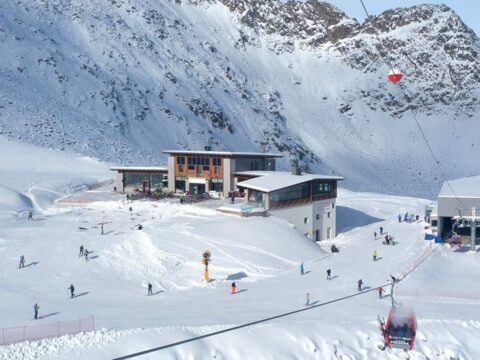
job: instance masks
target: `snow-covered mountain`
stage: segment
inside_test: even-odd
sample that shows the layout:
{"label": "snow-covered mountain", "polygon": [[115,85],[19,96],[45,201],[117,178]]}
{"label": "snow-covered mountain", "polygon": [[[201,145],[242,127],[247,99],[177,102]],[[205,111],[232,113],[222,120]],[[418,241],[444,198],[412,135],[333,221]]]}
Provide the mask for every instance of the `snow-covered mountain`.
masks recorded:
{"label": "snow-covered mountain", "polygon": [[[0,133],[31,143],[78,152],[121,163],[151,164],[164,162],[162,148],[200,148],[209,143],[214,149],[257,150],[263,145],[269,150],[299,156],[305,167],[316,171],[340,173],[346,177],[345,186],[367,190],[433,196],[443,180],[418,131],[410,110],[415,113],[447,175],[457,177],[480,173],[480,164],[473,161],[479,153],[480,141],[477,135],[480,91],[480,40],[447,6],[424,5],[411,8],[390,10],[361,24],[331,5],[314,0],[282,3],[278,0],[192,0],[188,1],[116,0],[97,2],[86,0],[9,0],[0,2]],[[408,100],[404,99],[399,87],[386,81],[387,57],[393,66],[400,68],[406,75],[402,85]],[[379,47],[372,25],[377,29],[384,48]]]}

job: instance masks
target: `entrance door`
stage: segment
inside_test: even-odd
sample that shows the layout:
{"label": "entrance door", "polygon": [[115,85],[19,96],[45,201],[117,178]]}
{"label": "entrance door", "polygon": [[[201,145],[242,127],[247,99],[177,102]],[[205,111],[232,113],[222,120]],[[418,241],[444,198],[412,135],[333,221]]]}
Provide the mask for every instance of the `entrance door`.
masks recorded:
{"label": "entrance door", "polygon": [[148,181],[143,181],[142,184],[142,188],[143,192],[149,192],[150,190],[150,182]]}
{"label": "entrance door", "polygon": [[315,241],[319,241],[321,240],[320,237],[320,230],[315,230]]}
{"label": "entrance door", "polygon": [[203,194],[205,191],[205,184],[200,184],[193,183],[189,184],[189,189],[191,194],[196,195]]}

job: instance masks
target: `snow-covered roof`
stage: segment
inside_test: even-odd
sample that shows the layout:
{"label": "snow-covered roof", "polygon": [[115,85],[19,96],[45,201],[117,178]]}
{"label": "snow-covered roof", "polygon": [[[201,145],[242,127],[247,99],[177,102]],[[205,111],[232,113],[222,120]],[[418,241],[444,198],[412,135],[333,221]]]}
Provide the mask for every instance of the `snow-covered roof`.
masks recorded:
{"label": "snow-covered roof", "polygon": [[246,171],[242,172],[237,172],[236,175],[258,176],[258,177],[237,183],[237,186],[243,187],[264,192],[270,192],[291,186],[314,180],[343,180],[344,178],[340,176],[313,174],[308,174],[294,175],[289,172],[271,171]]}
{"label": "snow-covered roof", "polygon": [[233,157],[243,157],[241,156],[250,157],[275,157],[279,158],[284,156],[281,154],[268,153],[256,152],[240,152],[218,151],[192,150],[164,150],[163,153],[175,155],[176,154],[190,154],[213,155],[217,155]]}
{"label": "snow-covered roof", "polygon": [[168,167],[156,167],[138,166],[134,166],[128,167],[130,166],[126,166],[122,167],[110,167],[110,170],[115,171],[140,171],[159,172],[163,172],[168,171]]}
{"label": "snow-covered roof", "polygon": [[[480,197],[480,176],[472,176],[474,177],[469,177],[452,180],[444,183],[439,193],[438,197],[455,197],[453,196],[462,197]],[[452,188],[454,192],[453,194],[451,188]]]}

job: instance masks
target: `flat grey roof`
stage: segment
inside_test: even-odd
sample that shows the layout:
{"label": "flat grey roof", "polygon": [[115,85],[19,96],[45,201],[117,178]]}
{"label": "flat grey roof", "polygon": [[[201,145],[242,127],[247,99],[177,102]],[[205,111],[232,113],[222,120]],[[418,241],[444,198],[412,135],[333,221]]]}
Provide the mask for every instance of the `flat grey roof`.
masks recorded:
{"label": "flat grey roof", "polygon": [[344,180],[344,178],[340,176],[336,176],[315,174],[308,174],[294,175],[289,172],[271,171],[246,171],[242,172],[236,172],[237,175],[243,175],[258,176],[258,177],[237,183],[237,186],[243,187],[264,192],[270,192],[291,186],[314,180]]}
{"label": "flat grey roof", "polygon": [[[455,197],[455,195],[458,197],[476,198],[480,198],[480,176],[474,176],[452,180],[444,183],[439,193],[438,197]],[[454,193],[453,194],[451,188],[453,189]]]}
{"label": "flat grey roof", "polygon": [[190,154],[213,155],[217,155],[233,157],[239,157],[243,156],[250,157],[275,157],[280,158],[284,156],[281,154],[266,153],[256,152],[236,152],[222,151],[188,150],[164,150],[163,153],[170,154]]}
{"label": "flat grey roof", "polygon": [[110,167],[110,170],[115,171],[136,171],[155,172],[161,172],[168,171],[168,167],[157,167],[137,166],[124,166],[122,167]]}

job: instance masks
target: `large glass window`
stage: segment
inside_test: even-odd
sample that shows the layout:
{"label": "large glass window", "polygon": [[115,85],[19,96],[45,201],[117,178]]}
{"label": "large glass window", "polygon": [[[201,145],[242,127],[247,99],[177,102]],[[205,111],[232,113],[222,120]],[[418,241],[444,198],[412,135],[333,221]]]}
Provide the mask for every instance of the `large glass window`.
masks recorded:
{"label": "large glass window", "polygon": [[270,193],[270,206],[272,207],[282,202],[287,201],[309,198],[311,194],[311,186],[309,181],[308,183],[304,183],[292,186],[279,190]]}
{"label": "large glass window", "polygon": [[210,190],[216,191],[220,193],[223,192],[223,179],[211,178]]}
{"label": "large glass window", "polygon": [[168,177],[164,175],[159,173],[155,174],[147,173],[139,173],[135,174],[127,173],[124,174],[125,184],[126,187],[143,188],[143,183],[148,182],[150,187],[155,188],[164,187],[168,186]]}
{"label": "large glass window", "polygon": [[320,181],[317,180],[312,183],[312,194],[315,195],[328,193],[332,192],[332,185],[330,182]]}
{"label": "large glass window", "polygon": [[185,186],[185,177],[176,177],[175,180],[175,188],[176,190],[180,190],[185,191],[186,187]]}

